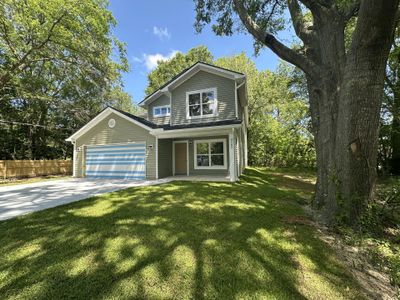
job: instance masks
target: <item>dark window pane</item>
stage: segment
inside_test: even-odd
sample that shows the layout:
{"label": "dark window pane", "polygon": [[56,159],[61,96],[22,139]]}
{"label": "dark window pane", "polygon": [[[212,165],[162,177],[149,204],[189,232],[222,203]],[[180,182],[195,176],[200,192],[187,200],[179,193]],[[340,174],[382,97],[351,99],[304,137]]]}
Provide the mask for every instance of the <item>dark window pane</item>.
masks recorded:
{"label": "dark window pane", "polygon": [[163,115],[167,114],[167,108],[165,107],[164,106],[161,110],[161,112]]}
{"label": "dark window pane", "polygon": [[213,106],[214,108],[214,103],[210,103],[208,104],[203,104],[203,115],[215,114],[214,113],[214,111]]}
{"label": "dark window pane", "polygon": [[208,91],[210,92],[206,92],[202,93],[202,100],[203,104],[214,100],[214,92],[212,91]]}
{"label": "dark window pane", "polygon": [[200,94],[190,94],[189,97],[189,105],[198,104],[200,104]]}
{"label": "dark window pane", "polygon": [[197,155],[197,166],[209,166],[209,156],[207,155]]}
{"label": "dark window pane", "polygon": [[214,154],[223,154],[223,142],[213,142],[215,143],[211,143],[211,153]]}
{"label": "dark window pane", "polygon": [[194,106],[189,106],[189,116],[199,116],[201,114],[200,109],[200,105],[192,105]]}
{"label": "dark window pane", "polygon": [[211,162],[212,164],[210,165],[215,166],[223,166],[224,164],[224,156],[222,155],[212,155],[211,158]]}
{"label": "dark window pane", "polygon": [[154,111],[155,116],[156,115],[159,115],[160,113],[160,109],[158,108],[157,107]]}
{"label": "dark window pane", "polygon": [[196,150],[197,154],[208,154],[209,152],[208,143],[197,143],[196,146]]}

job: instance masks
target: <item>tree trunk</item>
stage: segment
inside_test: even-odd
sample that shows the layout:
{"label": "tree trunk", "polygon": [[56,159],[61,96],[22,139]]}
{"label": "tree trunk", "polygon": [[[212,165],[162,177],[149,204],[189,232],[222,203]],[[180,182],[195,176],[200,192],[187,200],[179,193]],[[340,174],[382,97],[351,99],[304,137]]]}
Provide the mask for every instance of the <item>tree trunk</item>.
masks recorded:
{"label": "tree trunk", "polygon": [[393,118],[391,129],[391,138],[392,152],[392,156],[390,164],[390,170],[392,174],[396,175],[400,175],[400,96],[397,91],[393,93],[394,95],[392,112]]}
{"label": "tree trunk", "polygon": [[[282,59],[291,63],[305,72],[310,98],[310,109],[316,148],[318,174],[315,200],[312,205],[321,212],[326,222],[331,224],[339,218],[351,225],[357,224],[363,208],[372,195],[376,177],[377,145],[380,107],[383,93],[384,71],[395,29],[399,0],[372,0],[350,1],[350,6],[345,12],[343,8],[338,8],[337,1],[288,0],[287,3],[296,35],[302,40],[303,46],[299,52],[280,43],[271,33],[265,31],[248,12],[242,0],[233,0],[235,9],[243,24],[256,40],[268,47]],[[349,50],[345,50],[345,26],[355,14],[357,17],[356,26],[352,35]],[[305,18],[299,1],[312,13],[312,24]]]}
{"label": "tree trunk", "polygon": [[[345,63],[339,72],[339,77],[331,76],[329,84],[325,83],[319,86],[319,93],[310,91],[310,105],[319,107],[318,116],[317,131],[315,136],[317,153],[318,176],[316,198],[314,207],[320,209],[326,222],[332,223],[340,220],[350,225],[356,225],[366,203],[372,198],[376,177],[377,147],[381,101],[383,94],[384,75],[385,67],[392,40],[395,15],[398,1],[363,1],[351,46],[346,56]],[[336,92],[332,89],[336,84]],[[309,83],[310,88],[314,85]]]}

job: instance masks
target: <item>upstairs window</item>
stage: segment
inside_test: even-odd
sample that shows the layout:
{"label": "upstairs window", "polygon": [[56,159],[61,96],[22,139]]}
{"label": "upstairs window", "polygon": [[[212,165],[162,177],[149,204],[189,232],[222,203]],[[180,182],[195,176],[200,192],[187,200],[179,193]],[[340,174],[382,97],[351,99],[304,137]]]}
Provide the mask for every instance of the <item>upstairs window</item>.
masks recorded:
{"label": "upstairs window", "polygon": [[189,92],[187,94],[187,116],[190,120],[190,118],[199,118],[204,117],[213,116],[217,115],[217,92],[215,87],[211,89],[206,89],[197,91]]}
{"label": "upstairs window", "polygon": [[153,108],[153,116],[155,117],[159,117],[170,116],[170,106],[168,105],[164,106],[157,106]]}

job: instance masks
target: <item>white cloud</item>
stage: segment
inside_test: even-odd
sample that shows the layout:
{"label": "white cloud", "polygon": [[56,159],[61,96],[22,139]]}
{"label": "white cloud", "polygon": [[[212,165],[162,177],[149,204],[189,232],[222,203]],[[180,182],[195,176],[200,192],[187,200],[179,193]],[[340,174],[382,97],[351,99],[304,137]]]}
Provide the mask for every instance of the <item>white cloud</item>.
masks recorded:
{"label": "white cloud", "polygon": [[167,28],[163,28],[155,26],[153,26],[153,34],[159,38],[161,40],[165,39],[163,38],[170,39],[171,35]]}
{"label": "white cloud", "polygon": [[143,60],[148,70],[152,70],[157,67],[159,61],[164,61],[168,60],[172,58],[178,53],[181,51],[176,50],[172,50],[169,54],[165,55],[159,53],[153,54],[143,54]]}
{"label": "white cloud", "polygon": [[136,56],[133,56],[132,59],[133,62],[138,63],[142,63],[143,61],[144,60]]}

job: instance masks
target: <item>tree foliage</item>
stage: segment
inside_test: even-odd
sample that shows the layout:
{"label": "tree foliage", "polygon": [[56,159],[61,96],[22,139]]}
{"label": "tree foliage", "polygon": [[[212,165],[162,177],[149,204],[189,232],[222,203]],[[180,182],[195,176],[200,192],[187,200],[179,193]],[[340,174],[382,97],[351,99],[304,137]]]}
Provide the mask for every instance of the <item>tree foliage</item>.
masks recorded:
{"label": "tree foliage", "polygon": [[108,1],[102,0],[90,0],[86,1],[72,0],[30,0],[24,1],[4,0],[0,8],[0,121],[0,134],[1,138],[0,155],[1,159],[48,158],[65,157],[70,155],[71,147],[64,142],[65,138],[85,123],[107,105],[112,105],[128,110],[135,109],[129,95],[124,92],[121,80],[121,73],[129,69],[124,45],[112,35],[111,29],[116,23],[111,13],[107,8]]}
{"label": "tree foliage", "polygon": [[178,52],[174,57],[168,60],[164,61],[159,61],[157,67],[148,74],[148,85],[145,92],[148,95],[155,91],[165,83],[171,79],[176,75],[181,72],[195,63],[199,61],[207,63],[211,63],[213,61],[213,57],[209,50],[204,46],[200,46],[190,49],[186,54]]}
{"label": "tree foliage", "polygon": [[298,89],[299,85],[295,81],[295,69],[286,64],[282,63],[275,72],[269,71],[259,71],[252,60],[243,54],[220,58],[215,61],[216,65],[246,74],[248,88],[249,112],[249,129],[248,134],[249,164],[259,166],[286,167],[315,167],[315,151],[313,146],[312,137],[309,131],[309,118],[307,106],[307,98],[301,98]]}

